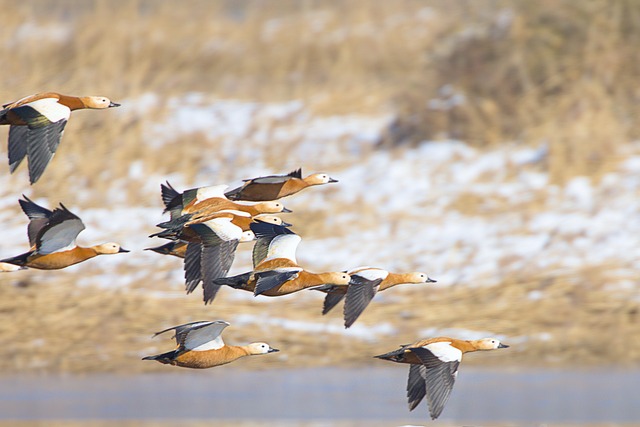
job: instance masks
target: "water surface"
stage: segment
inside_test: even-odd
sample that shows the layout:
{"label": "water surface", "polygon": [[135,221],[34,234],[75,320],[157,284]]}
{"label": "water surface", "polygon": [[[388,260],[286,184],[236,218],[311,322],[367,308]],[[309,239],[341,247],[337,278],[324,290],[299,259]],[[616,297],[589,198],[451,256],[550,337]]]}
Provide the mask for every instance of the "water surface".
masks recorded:
{"label": "water surface", "polygon": [[[354,425],[365,425],[369,422],[389,421],[389,425],[424,424],[430,420],[425,401],[411,413],[407,408],[405,394],[407,367],[398,365],[393,367],[368,369],[344,369],[330,368],[251,371],[223,368],[196,371],[167,367],[167,373],[126,375],[93,374],[78,376],[21,376],[5,377],[0,388],[0,420],[76,420],[91,419],[114,420],[169,420],[173,419],[291,421],[352,421]],[[640,371],[573,371],[539,370],[511,371],[468,369],[463,367],[440,420],[459,423],[575,423],[640,423]]]}

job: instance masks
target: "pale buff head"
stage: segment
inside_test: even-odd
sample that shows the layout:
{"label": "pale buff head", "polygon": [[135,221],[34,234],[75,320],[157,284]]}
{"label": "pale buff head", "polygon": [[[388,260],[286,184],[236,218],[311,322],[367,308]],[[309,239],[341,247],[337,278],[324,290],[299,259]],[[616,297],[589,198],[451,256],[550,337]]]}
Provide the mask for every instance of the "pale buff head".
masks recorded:
{"label": "pale buff head", "polygon": [[287,213],[292,212],[285,207],[282,203],[273,201],[269,201],[267,202],[263,202],[257,203],[253,206],[258,212],[263,213]]}
{"label": "pale buff head", "polygon": [[99,96],[88,96],[84,97],[79,97],[86,108],[95,109],[103,109],[120,106],[121,105],[113,102],[109,99],[105,97]]}
{"label": "pale buff head", "polygon": [[313,174],[306,177],[304,179],[305,182],[310,185],[319,185],[338,182],[338,181],[330,177],[329,175],[321,173],[317,173],[319,174]]}
{"label": "pale buff head", "polygon": [[429,278],[426,273],[418,272],[411,272],[413,273],[408,273],[405,275],[406,283],[433,283],[437,281],[430,278]]}
{"label": "pale buff head", "polygon": [[118,243],[108,242],[110,243],[106,243],[95,246],[92,248],[99,254],[109,254],[124,253],[129,252],[128,250],[121,248],[121,247]]}
{"label": "pale buff head", "polygon": [[351,279],[350,275],[344,272],[330,272],[325,274],[323,278],[326,284],[337,285],[348,285]]}
{"label": "pale buff head", "polygon": [[279,217],[274,215],[267,214],[265,215],[259,215],[254,217],[254,221],[255,220],[271,224],[280,225],[287,227],[291,226],[291,224],[287,223],[284,221]]}
{"label": "pale buff head", "polygon": [[279,351],[278,349],[272,348],[266,343],[260,342],[255,342],[257,343],[252,343],[247,346],[246,347],[250,354],[253,355],[265,354]]}
{"label": "pale buff head", "polygon": [[494,338],[482,338],[484,339],[470,341],[473,346],[478,350],[490,350],[502,348],[508,348],[509,346],[501,343],[498,339]]}

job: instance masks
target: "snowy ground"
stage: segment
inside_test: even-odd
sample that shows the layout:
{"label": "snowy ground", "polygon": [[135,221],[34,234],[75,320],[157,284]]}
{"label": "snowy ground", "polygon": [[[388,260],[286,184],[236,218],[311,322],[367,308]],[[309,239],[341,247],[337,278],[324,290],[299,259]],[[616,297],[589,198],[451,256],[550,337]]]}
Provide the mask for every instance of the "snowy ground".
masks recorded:
{"label": "snowy ground", "polygon": [[[83,219],[87,227],[78,240],[83,246],[114,239],[133,253],[102,258],[100,263],[70,267],[70,271],[92,269],[77,284],[122,287],[145,282],[169,282],[172,290],[182,288],[180,262],[141,249],[160,243],[146,238],[162,219],[158,184],[168,179],[179,189],[220,183],[225,176],[238,180],[267,173],[282,173],[301,167],[305,173],[324,171],[339,180],[339,184],[309,189],[283,202],[295,212],[286,218],[304,238],[298,249],[298,262],[312,270],[345,270],[362,265],[378,266],[395,271],[424,271],[444,286],[459,284],[471,286],[495,285],[515,274],[534,274],[543,271],[569,273],[591,266],[603,266],[602,278],[614,289],[633,286],[640,263],[640,143],[629,144],[619,167],[595,183],[586,177],[576,177],[564,186],[551,185],[541,165],[548,154],[544,146],[531,148],[510,144],[491,150],[478,150],[458,141],[426,142],[416,148],[402,148],[392,151],[375,150],[374,143],[391,117],[314,117],[302,103],[295,101],[271,105],[211,99],[197,93],[167,102],[158,123],[148,128],[145,140],[156,149],[185,134],[202,133],[212,142],[202,153],[213,160],[197,174],[195,182],[187,182],[179,173],[161,177],[134,160],[127,180],[148,190],[149,198],[136,207],[129,207],[117,191],[106,195],[104,209],[84,209],[62,201]],[[17,206],[17,195],[7,188],[6,176],[0,176],[0,222],[3,226],[0,256],[12,256],[27,250],[26,220]],[[159,105],[159,97],[149,95],[137,100],[124,101],[120,114],[140,114]],[[295,222],[299,213],[317,215],[320,220],[309,237],[300,232],[305,226]],[[249,245],[239,253],[232,273],[249,269]],[[264,160],[274,153],[281,153],[282,170],[272,170]],[[50,208],[55,200],[37,199]],[[127,186],[126,182],[114,182],[114,187]],[[541,291],[530,298],[543,298]]]}

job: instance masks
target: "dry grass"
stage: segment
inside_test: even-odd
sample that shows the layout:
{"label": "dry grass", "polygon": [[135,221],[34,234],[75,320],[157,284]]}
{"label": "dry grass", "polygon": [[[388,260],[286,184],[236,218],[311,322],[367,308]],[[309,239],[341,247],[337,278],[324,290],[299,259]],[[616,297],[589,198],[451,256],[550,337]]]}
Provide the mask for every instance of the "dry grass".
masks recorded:
{"label": "dry grass", "polygon": [[[0,0],[0,8],[13,11],[2,18],[0,54],[5,60],[0,78],[0,95],[7,102],[38,91],[55,90],[72,94],[105,94],[117,100],[130,100],[150,91],[166,98],[194,92],[261,101],[301,99],[318,114],[364,113],[394,110],[399,117],[385,141],[392,143],[447,137],[459,138],[479,146],[513,140],[537,144],[548,143],[550,152],[546,166],[556,183],[578,174],[599,175],[609,168],[613,149],[640,135],[634,123],[638,115],[636,77],[640,72],[634,49],[640,38],[635,19],[640,16],[640,4],[632,0],[537,2],[448,2],[404,0],[400,2],[353,1],[349,2],[293,1],[276,2],[191,0],[178,8],[168,0],[18,1]],[[51,165],[35,192],[66,200],[74,191],[56,184],[72,174],[79,184],[103,193],[110,180],[127,174],[131,159],[141,160],[145,171],[175,170],[175,156],[167,156],[166,150],[151,150],[143,144],[143,130],[164,113],[165,104],[142,114],[77,113],[71,121],[58,157]],[[179,163],[189,165],[182,170],[202,170],[208,160],[188,154],[181,145]],[[282,157],[274,155],[267,163],[278,170]],[[466,100],[454,106],[441,107],[459,95]],[[127,191],[132,199],[141,199],[135,191]],[[15,181],[17,188],[25,179],[20,175]],[[440,108],[429,103],[439,98]],[[202,142],[215,148],[215,140]]]}
{"label": "dry grass", "polygon": [[[189,296],[162,281],[143,282],[131,290],[115,290],[79,287],[74,282],[52,279],[45,283],[41,280],[43,273],[37,272],[19,282],[4,279],[0,291],[0,316],[6,320],[0,323],[0,335],[7,344],[0,351],[0,372],[125,372],[166,371],[166,366],[140,360],[142,356],[171,349],[173,345],[168,337],[151,339],[152,333],[162,328],[188,321],[219,318],[231,321],[232,325],[225,333],[227,342],[235,344],[264,340],[283,351],[274,356],[250,358],[237,363],[249,369],[321,366],[325,365],[360,366],[377,363],[371,356],[390,350],[401,344],[421,338],[420,332],[430,328],[446,329],[457,328],[480,331],[499,331],[512,346],[508,356],[492,354],[469,358],[469,364],[528,366],[600,365],[613,363],[634,365],[640,362],[640,342],[632,338],[640,335],[640,305],[633,289],[610,290],[600,272],[611,266],[599,266],[587,271],[573,272],[569,275],[557,273],[506,279],[501,286],[471,288],[467,285],[455,285],[448,288],[412,286],[391,290],[376,298],[356,323],[371,327],[387,321],[397,328],[397,333],[371,341],[363,340],[354,334],[314,333],[265,324],[233,325],[235,316],[249,314],[265,319],[288,319],[327,326],[341,324],[341,306],[323,318],[320,314],[323,295],[311,291],[286,298],[274,298],[260,302],[250,299],[231,299],[235,291],[224,288],[212,306],[202,305],[199,293]],[[155,291],[172,291],[159,299]]]}
{"label": "dry grass", "polygon": [[[619,146],[640,135],[634,121],[638,114],[637,57],[639,3],[632,0],[511,2],[369,1],[224,1],[188,0],[179,5],[169,0],[110,0],[0,1],[4,13],[0,21],[0,57],[4,58],[0,82],[0,97],[7,102],[35,92],[53,90],[71,94],[102,94],[124,103],[149,92],[161,95],[161,104],[142,113],[75,112],[56,157],[30,195],[77,206],[103,206],[116,178],[127,177],[132,160],[141,162],[144,176],[118,182],[124,202],[159,205],[158,194],[146,192],[145,173],[183,173],[188,182],[221,160],[201,155],[204,147],[213,151],[219,143],[200,134],[186,135],[157,149],[144,141],[145,128],[161,120],[168,110],[165,99],[199,91],[223,98],[269,101],[300,99],[317,114],[398,112],[399,119],[387,142],[416,141],[436,137],[456,137],[480,146],[514,140],[550,146],[545,166],[556,183],[579,174],[599,175],[619,159],[611,157]],[[500,331],[509,337],[549,333],[550,340],[533,340],[513,347],[508,363],[581,364],[640,361],[640,342],[626,338],[639,336],[637,296],[632,291],[608,292],[596,265],[592,271],[576,271],[569,278],[549,271],[506,280],[500,287],[470,289],[464,286],[428,291],[412,289],[370,307],[358,322],[370,325],[389,319],[405,325],[396,337],[377,343],[264,328],[257,330],[229,329],[229,341],[237,343],[266,338],[285,350],[289,360],[264,357],[241,362],[248,367],[336,363],[311,352],[319,338],[329,354],[340,354],[341,363],[373,363],[369,356],[417,338],[414,333],[428,327],[453,327]],[[222,297],[213,308],[201,306],[199,297],[157,299],[144,293],[151,289],[171,290],[167,282],[144,285],[132,292],[76,287],[84,269],[77,275],[33,273],[33,286],[19,287],[13,277],[0,276],[0,334],[7,345],[0,350],[0,371],[139,371],[167,369],[159,364],[139,362],[141,355],[171,346],[168,341],[150,341],[150,334],[162,327],[197,319],[226,318],[238,312],[256,312],[253,302],[230,303]],[[258,306],[264,316],[277,316],[286,308],[293,316],[318,322],[322,296],[312,299],[273,301]],[[295,139],[270,151],[265,163],[274,170],[282,170],[287,149],[299,143]],[[465,103],[441,110],[423,107],[434,98],[451,101],[457,94],[465,96]],[[19,194],[27,189],[24,165],[3,191]],[[455,209],[476,214],[481,201],[472,194],[457,201]],[[324,218],[308,214],[306,229],[311,237]],[[471,363],[506,363],[498,354]],[[542,289],[544,299],[530,299],[530,293]],[[496,210],[511,208],[498,200]],[[610,344],[603,348],[596,345],[600,338]],[[5,140],[7,129],[0,129],[0,140]],[[339,309],[329,319],[339,320]]]}
{"label": "dry grass", "polygon": [[640,135],[640,129],[634,122],[640,111],[637,103],[638,91],[635,82],[640,69],[640,62],[635,59],[633,48],[640,40],[640,32],[633,22],[640,17],[640,3],[627,0],[573,2],[569,1],[524,1],[453,3],[465,11],[458,10],[457,16],[465,16],[465,24],[443,34],[437,49],[431,51],[422,75],[409,90],[398,96],[397,104],[403,113],[389,135],[387,142],[419,141],[436,138],[457,138],[480,146],[513,141],[549,145],[549,154],[546,166],[554,182],[563,182],[576,175],[598,176],[607,171],[616,159],[611,157],[617,148]]}

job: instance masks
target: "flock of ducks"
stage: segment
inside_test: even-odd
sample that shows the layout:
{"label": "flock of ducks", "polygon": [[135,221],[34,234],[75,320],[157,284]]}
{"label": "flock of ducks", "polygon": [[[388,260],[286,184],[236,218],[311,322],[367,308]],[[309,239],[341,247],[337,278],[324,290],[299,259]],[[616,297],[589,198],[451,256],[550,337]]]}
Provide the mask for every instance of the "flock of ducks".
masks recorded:
{"label": "flock of ducks", "polygon": [[[150,236],[168,239],[168,243],[148,249],[161,254],[184,258],[185,290],[190,294],[202,284],[204,304],[212,303],[220,290],[224,287],[271,297],[276,297],[310,289],[325,293],[323,316],[344,299],[344,326],[351,327],[377,293],[400,284],[422,284],[436,282],[423,272],[395,273],[372,267],[358,267],[347,271],[313,272],[298,264],[295,253],[302,238],[290,229],[291,225],[275,214],[291,213],[279,200],[309,187],[338,182],[326,174],[314,174],[304,177],[300,168],[288,174],[264,176],[245,180],[242,186],[229,190],[226,185],[207,186],[179,192],[167,182],[161,185],[161,196],[170,220],[157,225],[161,230]],[[8,155],[12,174],[26,156],[28,163],[30,183],[34,184],[41,177],[56,151],[71,111],[81,109],[104,109],[120,106],[107,98],[98,96],[76,97],[47,92],[30,96],[4,106],[0,113],[0,125],[9,125]],[[0,271],[7,272],[28,268],[47,270],[61,269],[101,255],[129,252],[116,243],[106,243],[83,248],[76,244],[76,238],[85,227],[81,219],[62,204],[50,211],[24,196],[18,202],[29,219],[27,230],[30,248],[22,254],[0,260]],[[410,365],[407,387],[407,397],[410,411],[426,398],[432,420],[440,415],[450,395],[464,353],[509,347],[494,338],[467,341],[448,337],[438,337],[418,341],[374,357]],[[165,364],[198,369],[224,365],[244,356],[266,354],[279,351],[268,344],[259,342],[243,346],[226,345],[220,336],[229,323],[217,320],[192,322],[162,330],[153,336],[173,330],[177,347],[168,352],[143,358]],[[253,242],[253,270],[228,278],[237,247],[244,242]]]}

